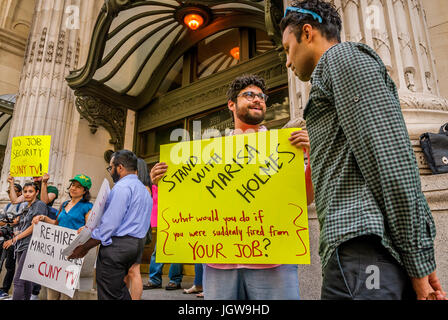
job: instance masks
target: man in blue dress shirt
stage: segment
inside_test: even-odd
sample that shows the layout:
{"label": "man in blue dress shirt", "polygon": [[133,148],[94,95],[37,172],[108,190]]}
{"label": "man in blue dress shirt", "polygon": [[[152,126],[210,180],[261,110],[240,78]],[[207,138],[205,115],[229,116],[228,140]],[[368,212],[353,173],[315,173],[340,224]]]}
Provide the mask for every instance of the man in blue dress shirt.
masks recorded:
{"label": "man in blue dress shirt", "polygon": [[145,237],[149,228],[152,205],[152,199],[144,185],[139,180],[136,174],[137,168],[137,158],[135,154],[126,150],[117,151],[112,157],[108,169],[115,184],[107,200],[104,213],[98,227],[93,230],[91,237],[86,243],[76,248],[69,259],[80,258],[84,257],[91,248],[101,244],[96,265],[96,276],[98,295],[98,300],[132,300],[124,280],[130,267],[136,262],[143,251],[141,247],[144,243],[140,240]]}

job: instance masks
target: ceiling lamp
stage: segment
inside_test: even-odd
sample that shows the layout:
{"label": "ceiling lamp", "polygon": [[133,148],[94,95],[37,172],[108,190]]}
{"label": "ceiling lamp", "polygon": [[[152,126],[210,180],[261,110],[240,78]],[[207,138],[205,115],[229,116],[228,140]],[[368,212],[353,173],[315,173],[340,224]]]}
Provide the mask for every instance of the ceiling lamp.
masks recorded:
{"label": "ceiling lamp", "polygon": [[187,14],[184,19],[184,23],[192,30],[196,30],[202,26],[204,22],[204,19],[200,14],[192,13],[191,14]]}
{"label": "ceiling lamp", "polygon": [[207,25],[212,19],[212,12],[208,7],[200,5],[194,5],[188,4],[182,6],[175,11],[174,17],[179,23],[183,24],[191,30],[195,31]]}
{"label": "ceiling lamp", "polygon": [[234,48],[230,50],[230,53],[233,58],[237,60],[240,60],[240,48],[238,47],[234,47]]}

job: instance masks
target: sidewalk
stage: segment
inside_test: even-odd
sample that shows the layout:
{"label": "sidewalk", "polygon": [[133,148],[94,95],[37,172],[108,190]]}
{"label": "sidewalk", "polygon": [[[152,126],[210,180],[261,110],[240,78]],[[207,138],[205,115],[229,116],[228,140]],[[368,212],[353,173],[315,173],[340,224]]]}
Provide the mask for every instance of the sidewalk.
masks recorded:
{"label": "sidewalk", "polygon": [[[165,286],[169,281],[168,275],[162,275],[162,288],[155,289],[143,290],[142,296],[141,300],[203,300],[203,298],[196,297],[196,294],[184,294],[183,289],[189,289],[193,284],[194,280],[194,276],[188,276],[184,275],[181,285],[182,289],[174,290],[165,290]],[[97,300],[97,296],[96,291],[91,289],[93,284],[93,278],[81,278],[79,297],[79,299],[84,300]],[[144,284],[148,282],[148,274],[142,273],[142,280]],[[42,299],[45,299],[45,296],[41,296]]]}
{"label": "sidewalk", "polygon": [[[183,280],[181,284],[182,289],[175,290],[165,290],[166,283],[167,285],[169,281],[168,276],[162,275],[162,288],[155,289],[143,290],[142,296],[141,300],[198,300],[200,301],[204,299],[196,297],[196,294],[184,294],[183,289],[189,289],[193,284],[194,280],[194,276],[183,276]],[[93,284],[93,278],[81,278],[79,296],[79,300],[97,300],[97,295],[96,290],[92,290]],[[39,296],[41,301],[46,299],[46,290],[42,290]],[[148,274],[142,273],[142,277],[143,283],[147,283],[148,279]]]}
{"label": "sidewalk", "polygon": [[[142,300],[198,300],[200,301],[204,299],[196,297],[196,294],[183,294],[183,289],[189,289],[193,284],[194,280],[194,276],[183,276],[182,285],[181,283],[182,289],[174,290],[165,290],[166,283],[167,285],[169,281],[168,276],[162,275],[162,288],[154,289],[144,290],[142,296]],[[142,277],[143,283],[147,283],[148,279],[148,274],[143,274],[142,272]]]}

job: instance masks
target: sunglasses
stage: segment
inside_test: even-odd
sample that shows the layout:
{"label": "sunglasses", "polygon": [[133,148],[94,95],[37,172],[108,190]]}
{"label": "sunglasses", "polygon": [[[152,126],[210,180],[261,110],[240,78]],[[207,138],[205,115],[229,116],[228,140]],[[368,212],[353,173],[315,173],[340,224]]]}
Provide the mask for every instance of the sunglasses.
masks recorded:
{"label": "sunglasses", "polygon": [[323,20],[321,16],[316,13],[312,11],[300,8],[294,7],[287,7],[284,15],[285,18],[287,14],[291,12],[296,12],[306,14],[308,14],[312,16],[314,20],[318,20],[319,23],[322,23]]}

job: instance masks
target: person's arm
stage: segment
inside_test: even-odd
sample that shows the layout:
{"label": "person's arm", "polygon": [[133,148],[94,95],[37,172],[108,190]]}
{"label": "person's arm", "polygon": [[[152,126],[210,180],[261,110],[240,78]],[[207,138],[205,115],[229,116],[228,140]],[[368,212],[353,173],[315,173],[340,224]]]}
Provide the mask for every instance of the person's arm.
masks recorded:
{"label": "person's arm", "polygon": [[[339,122],[364,180],[383,215],[387,233],[401,257],[405,268],[411,279],[427,277],[435,271],[434,243],[435,229],[431,213],[421,190],[419,172],[402,113],[395,85],[387,75],[385,67],[379,64],[375,56],[363,49],[350,47],[351,49],[343,55],[332,56],[336,51],[330,50],[326,67],[331,78],[335,106]],[[417,295],[421,297],[423,290],[416,289]]]}
{"label": "person's arm", "polygon": [[9,176],[7,180],[9,184],[9,191],[10,189],[9,195],[8,195],[12,204],[18,204],[24,201],[24,196],[22,195],[18,197],[15,191],[14,180],[15,179],[11,176]]}
{"label": "person's arm", "polygon": [[101,244],[101,241],[96,239],[90,238],[87,242],[82,245],[81,245],[74,249],[73,253],[68,257],[69,260],[76,259],[80,259],[86,256],[89,251],[93,248]]}
{"label": "person's arm", "polygon": [[305,171],[306,194],[307,196],[307,205],[309,205],[313,203],[314,201],[314,190],[311,177],[311,172],[310,157],[308,151],[307,154],[308,162]]}
{"label": "person's arm", "polygon": [[168,166],[167,164],[162,162],[163,163],[158,163],[151,169],[150,174],[151,181],[154,183],[152,184],[157,186],[159,181],[161,180],[166,173],[168,168]]}
{"label": "person's arm", "polygon": [[40,198],[44,203],[48,205],[50,203],[54,200],[56,199],[57,195],[54,193],[48,193],[48,185],[49,175],[46,173],[45,173],[42,179],[40,194]]}
{"label": "person's arm", "polygon": [[[88,220],[89,216],[91,212],[91,210],[89,210],[86,214],[84,218],[85,218],[85,224],[86,224]],[[85,225],[81,227],[77,230],[77,232],[78,234],[82,232],[81,231],[85,228]]]}
{"label": "person's arm", "polygon": [[33,233],[33,230],[34,224],[30,224],[32,225],[30,226],[22,232],[11,239],[5,242],[3,246],[4,249],[7,249],[17,242],[17,241],[25,238],[29,236]]}
{"label": "person's arm", "polygon": [[301,150],[303,149],[304,153],[307,155],[308,163],[305,170],[306,196],[307,194],[307,206],[314,202],[314,191],[312,182],[311,177],[310,154],[310,146],[308,132],[305,130],[299,130],[291,133],[291,135],[288,139],[292,145]]}
{"label": "person's arm", "polygon": [[153,204],[151,214],[151,221],[150,226],[153,228],[157,227],[157,223],[158,205],[158,188],[156,184],[153,184],[152,187],[152,196]]}
{"label": "person's arm", "polygon": [[87,223],[89,217],[91,212],[91,210],[90,210],[86,213],[85,218],[85,222]]}
{"label": "person's arm", "polygon": [[153,205],[151,215],[151,227],[157,227],[158,202],[158,183],[163,177],[166,174],[168,167],[165,163],[158,163],[151,169],[150,173],[150,177],[152,182],[153,182],[152,189],[152,193]]}
{"label": "person's arm", "polygon": [[57,220],[50,219],[48,216],[43,215],[39,215],[34,217],[32,222],[33,224],[37,224],[41,221],[46,223],[56,225],[58,224]]}

